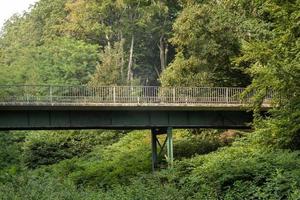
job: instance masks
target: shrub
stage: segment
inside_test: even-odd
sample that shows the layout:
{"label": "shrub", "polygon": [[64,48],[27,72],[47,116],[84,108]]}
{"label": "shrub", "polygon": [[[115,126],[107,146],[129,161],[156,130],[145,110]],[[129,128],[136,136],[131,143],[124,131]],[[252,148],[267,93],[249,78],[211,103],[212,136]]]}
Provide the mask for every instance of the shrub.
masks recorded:
{"label": "shrub", "polygon": [[168,183],[162,183],[159,177],[155,175],[151,174],[152,175],[142,175],[138,178],[133,179],[129,185],[118,185],[114,186],[111,190],[105,192],[103,198],[105,200],[121,200],[119,199],[126,200],[155,200],[153,199],[162,200],[170,200],[168,199],[177,200],[186,200],[185,195],[173,185]]}
{"label": "shrub", "polygon": [[227,131],[211,129],[206,130],[198,129],[192,130],[180,130],[179,134],[176,130],[176,135],[180,135],[179,139],[174,141],[174,157],[178,159],[183,158],[189,158],[195,155],[207,154],[214,151],[223,146],[230,145],[238,138],[243,135],[243,134],[238,131],[234,130],[227,130]]}
{"label": "shrub", "polygon": [[207,136],[195,135],[190,135],[192,136],[185,137],[177,141],[175,139],[174,146],[174,156],[176,159],[183,158],[188,158],[193,156],[197,154],[199,154],[197,155],[206,154],[216,150],[220,147],[222,146],[222,144],[218,137]]}
{"label": "shrub", "polygon": [[108,188],[116,184],[127,184],[130,178],[135,177],[138,173],[151,171],[151,160],[150,137],[149,132],[133,131],[126,135],[117,142],[104,148],[102,147],[95,148],[92,152],[81,158],[76,158],[64,161],[53,167],[52,167],[59,176],[66,177],[73,181],[77,186],[83,185],[95,187]]}
{"label": "shrub", "polygon": [[57,131],[53,132],[47,131],[40,131],[38,132],[33,132],[29,133],[24,144],[24,152],[23,157],[25,165],[30,168],[36,168],[42,165],[48,165],[53,164],[66,159],[69,159],[76,156],[80,156],[84,155],[89,152],[97,145],[108,145],[119,139],[120,135],[118,132],[108,131]]}
{"label": "shrub", "polygon": [[22,132],[0,132],[0,172],[1,170],[1,169],[8,168],[20,164],[20,157],[22,150],[22,145],[24,141],[26,134]]}
{"label": "shrub", "polygon": [[185,200],[184,195],[171,184],[161,184],[160,180],[158,177],[150,175],[143,175],[139,178],[136,178],[126,185],[115,185],[109,190],[105,191],[100,189],[94,190],[90,188],[78,188],[70,182],[56,179],[50,174],[37,175],[30,173],[25,173],[15,177],[12,181],[5,183],[0,183],[0,199],[7,200],[21,200],[25,199],[36,200],[83,200],[81,199],[90,200],[142,200],[150,200],[154,199],[165,200],[169,199],[180,200]]}
{"label": "shrub", "polygon": [[4,183],[0,183],[0,199],[5,200],[22,200],[26,199],[35,200],[79,200],[84,199],[91,200],[95,200],[102,199],[103,193],[95,191],[79,189],[75,187],[72,183],[64,181],[59,180],[52,177],[51,174],[45,174],[37,176],[31,173],[25,173],[14,177],[11,181]]}
{"label": "shrub", "polygon": [[300,182],[299,178],[300,172],[299,166],[300,162],[299,152],[292,152],[283,150],[257,149],[256,147],[235,145],[232,147],[227,147],[215,152],[203,156],[199,156],[177,163],[177,177],[184,177],[178,181],[180,187],[190,187],[195,193],[195,198],[203,197],[214,199],[286,199],[297,191],[294,189],[300,187]]}

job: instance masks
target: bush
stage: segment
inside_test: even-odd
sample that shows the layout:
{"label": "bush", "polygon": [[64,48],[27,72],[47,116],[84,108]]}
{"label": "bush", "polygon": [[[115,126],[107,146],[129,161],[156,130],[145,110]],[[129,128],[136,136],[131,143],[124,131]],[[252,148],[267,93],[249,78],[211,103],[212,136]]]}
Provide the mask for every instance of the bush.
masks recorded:
{"label": "bush", "polygon": [[119,199],[126,200],[170,200],[168,199],[177,200],[186,200],[185,195],[172,184],[166,183],[161,182],[160,177],[152,174],[150,175],[143,175],[138,178],[133,179],[129,185],[118,185],[114,186],[111,190],[105,192],[103,198],[105,200],[121,200]]}
{"label": "bush", "polygon": [[86,199],[95,200],[102,199],[103,193],[94,191],[78,189],[71,182],[61,181],[52,177],[51,174],[44,174],[39,176],[29,173],[25,173],[14,177],[11,181],[4,183],[0,183],[0,199],[5,200],[22,200],[26,199],[31,200],[77,200]]}
{"label": "bush", "polygon": [[180,132],[176,132],[176,136],[181,135],[178,139],[174,141],[174,157],[178,159],[183,158],[189,158],[195,155],[207,154],[214,151],[223,146],[227,146],[232,144],[235,140],[243,135],[243,133],[235,130],[228,130],[224,131],[222,130],[208,129],[204,130],[200,129],[196,129],[192,130],[180,130]]}
{"label": "bush", "polygon": [[[159,199],[190,200],[194,199],[227,200],[235,199],[239,200],[248,199],[284,199],[299,200],[300,195],[300,151],[294,151],[266,148],[252,143],[246,138],[235,142],[230,146],[224,147],[205,155],[196,155],[192,158],[177,160],[173,169],[161,170],[152,175],[151,168],[150,131],[132,131],[111,145],[97,145],[88,153],[81,157],[74,157],[58,163],[16,175],[10,174],[0,185],[0,199],[101,199],[106,200],[125,199]],[[194,137],[200,141],[202,136],[206,138],[220,138],[219,134],[197,135],[182,131],[175,131],[174,138],[177,144],[183,144],[190,145],[187,141],[188,137]]]}
{"label": "bush", "polygon": [[130,178],[137,176],[138,173],[151,171],[151,160],[150,137],[149,132],[134,131],[129,133],[117,142],[104,148],[102,147],[96,148],[89,154],[81,158],[76,158],[64,161],[55,166],[52,167],[58,176],[66,177],[73,181],[77,186],[83,185],[95,187],[99,186],[101,188],[109,188],[113,185],[120,184],[127,184]]}
{"label": "bush", "polygon": [[15,166],[20,164],[21,155],[22,149],[22,145],[25,139],[26,134],[22,132],[0,132],[0,171],[5,168],[7,168]]}
{"label": "bush", "polygon": [[81,156],[86,154],[92,150],[96,145],[108,145],[118,140],[120,136],[119,132],[107,131],[57,131],[53,132],[47,131],[40,131],[38,132],[33,132],[29,133],[24,144],[24,150],[23,157],[25,165],[30,168],[36,168],[42,165],[48,165],[56,163],[63,160],[72,158],[76,156]]}
{"label": "bush", "polygon": [[195,155],[197,155],[206,154],[216,150],[223,145],[223,144],[219,138],[219,133],[213,131],[213,130],[197,132],[196,134],[186,130],[182,130],[180,134],[181,136],[178,140],[174,140],[174,156],[176,159],[185,158],[189,158]]}
{"label": "bush", "polygon": [[294,188],[300,188],[300,182],[299,178],[300,172],[299,166],[300,162],[299,152],[293,152],[282,150],[271,150],[243,145],[235,145],[232,147],[227,147],[215,152],[202,156],[197,156],[192,159],[188,159],[177,163],[176,169],[177,173],[177,177],[183,177],[178,180],[180,187],[188,187],[195,192],[195,198],[210,199],[286,199],[299,191]]}
{"label": "bush", "polygon": [[116,185],[107,191],[101,190],[93,190],[90,188],[78,188],[70,182],[56,179],[50,174],[37,175],[30,173],[24,173],[15,178],[11,181],[4,184],[0,184],[0,199],[7,200],[21,200],[25,199],[36,200],[83,200],[81,199],[90,200],[142,200],[150,200],[154,199],[165,200],[169,199],[180,200],[185,200],[184,195],[172,185],[168,184],[161,184],[160,180],[158,177],[150,175],[141,175],[141,177],[133,180],[126,185]]}

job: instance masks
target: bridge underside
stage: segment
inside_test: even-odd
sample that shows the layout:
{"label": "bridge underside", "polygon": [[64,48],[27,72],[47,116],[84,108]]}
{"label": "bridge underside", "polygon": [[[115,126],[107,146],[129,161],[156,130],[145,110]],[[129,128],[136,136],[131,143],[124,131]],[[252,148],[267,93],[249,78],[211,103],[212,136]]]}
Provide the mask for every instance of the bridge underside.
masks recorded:
{"label": "bridge underside", "polygon": [[149,110],[142,111],[132,110],[66,110],[47,110],[43,109],[39,110],[0,110],[0,130],[48,130],[71,129],[145,129],[161,127],[186,128],[232,128],[239,129],[248,128],[253,118],[251,113],[244,111],[225,111],[211,110],[179,111],[157,110],[159,111]]}

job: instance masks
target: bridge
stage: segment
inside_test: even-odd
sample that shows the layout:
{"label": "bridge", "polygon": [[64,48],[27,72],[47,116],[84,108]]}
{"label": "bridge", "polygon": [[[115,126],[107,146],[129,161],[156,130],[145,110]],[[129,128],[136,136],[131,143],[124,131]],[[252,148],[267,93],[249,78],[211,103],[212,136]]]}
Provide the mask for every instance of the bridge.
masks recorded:
{"label": "bridge", "polygon": [[[0,87],[0,130],[46,130],[69,129],[152,129],[152,141],[153,169],[157,164],[157,148],[158,144],[162,148],[167,145],[169,160],[173,161],[172,128],[232,128],[236,129],[249,128],[252,118],[252,113],[246,111],[247,106],[251,98],[251,94],[242,99],[241,96],[245,89],[241,88],[217,87],[179,87],[167,88],[147,86],[103,86],[99,87],[81,86],[22,85],[5,85]],[[266,95],[262,109],[268,109],[273,94],[270,90]],[[160,134],[167,134],[167,140],[162,146],[156,136]]]}

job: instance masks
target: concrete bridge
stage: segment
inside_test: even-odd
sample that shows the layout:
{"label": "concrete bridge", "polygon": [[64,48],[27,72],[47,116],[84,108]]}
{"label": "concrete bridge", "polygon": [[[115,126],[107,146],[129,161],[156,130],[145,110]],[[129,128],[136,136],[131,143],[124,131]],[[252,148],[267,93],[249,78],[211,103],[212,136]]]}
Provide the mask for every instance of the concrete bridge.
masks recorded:
{"label": "concrete bridge", "polygon": [[[252,121],[252,113],[246,111],[247,104],[250,100],[251,96],[241,99],[241,95],[245,88],[211,87],[187,87],[167,88],[143,86],[115,86],[105,87],[71,86],[27,85],[7,85],[5,86],[0,86],[0,130],[46,130],[69,129],[152,129],[152,136],[153,168],[155,168],[157,163],[157,145],[160,145],[157,139],[157,135],[162,134],[167,134],[167,138],[164,144],[167,145],[169,160],[173,161],[172,140],[172,128],[233,128],[238,129],[249,128]],[[269,92],[266,96],[262,110],[268,109],[273,93]]]}

